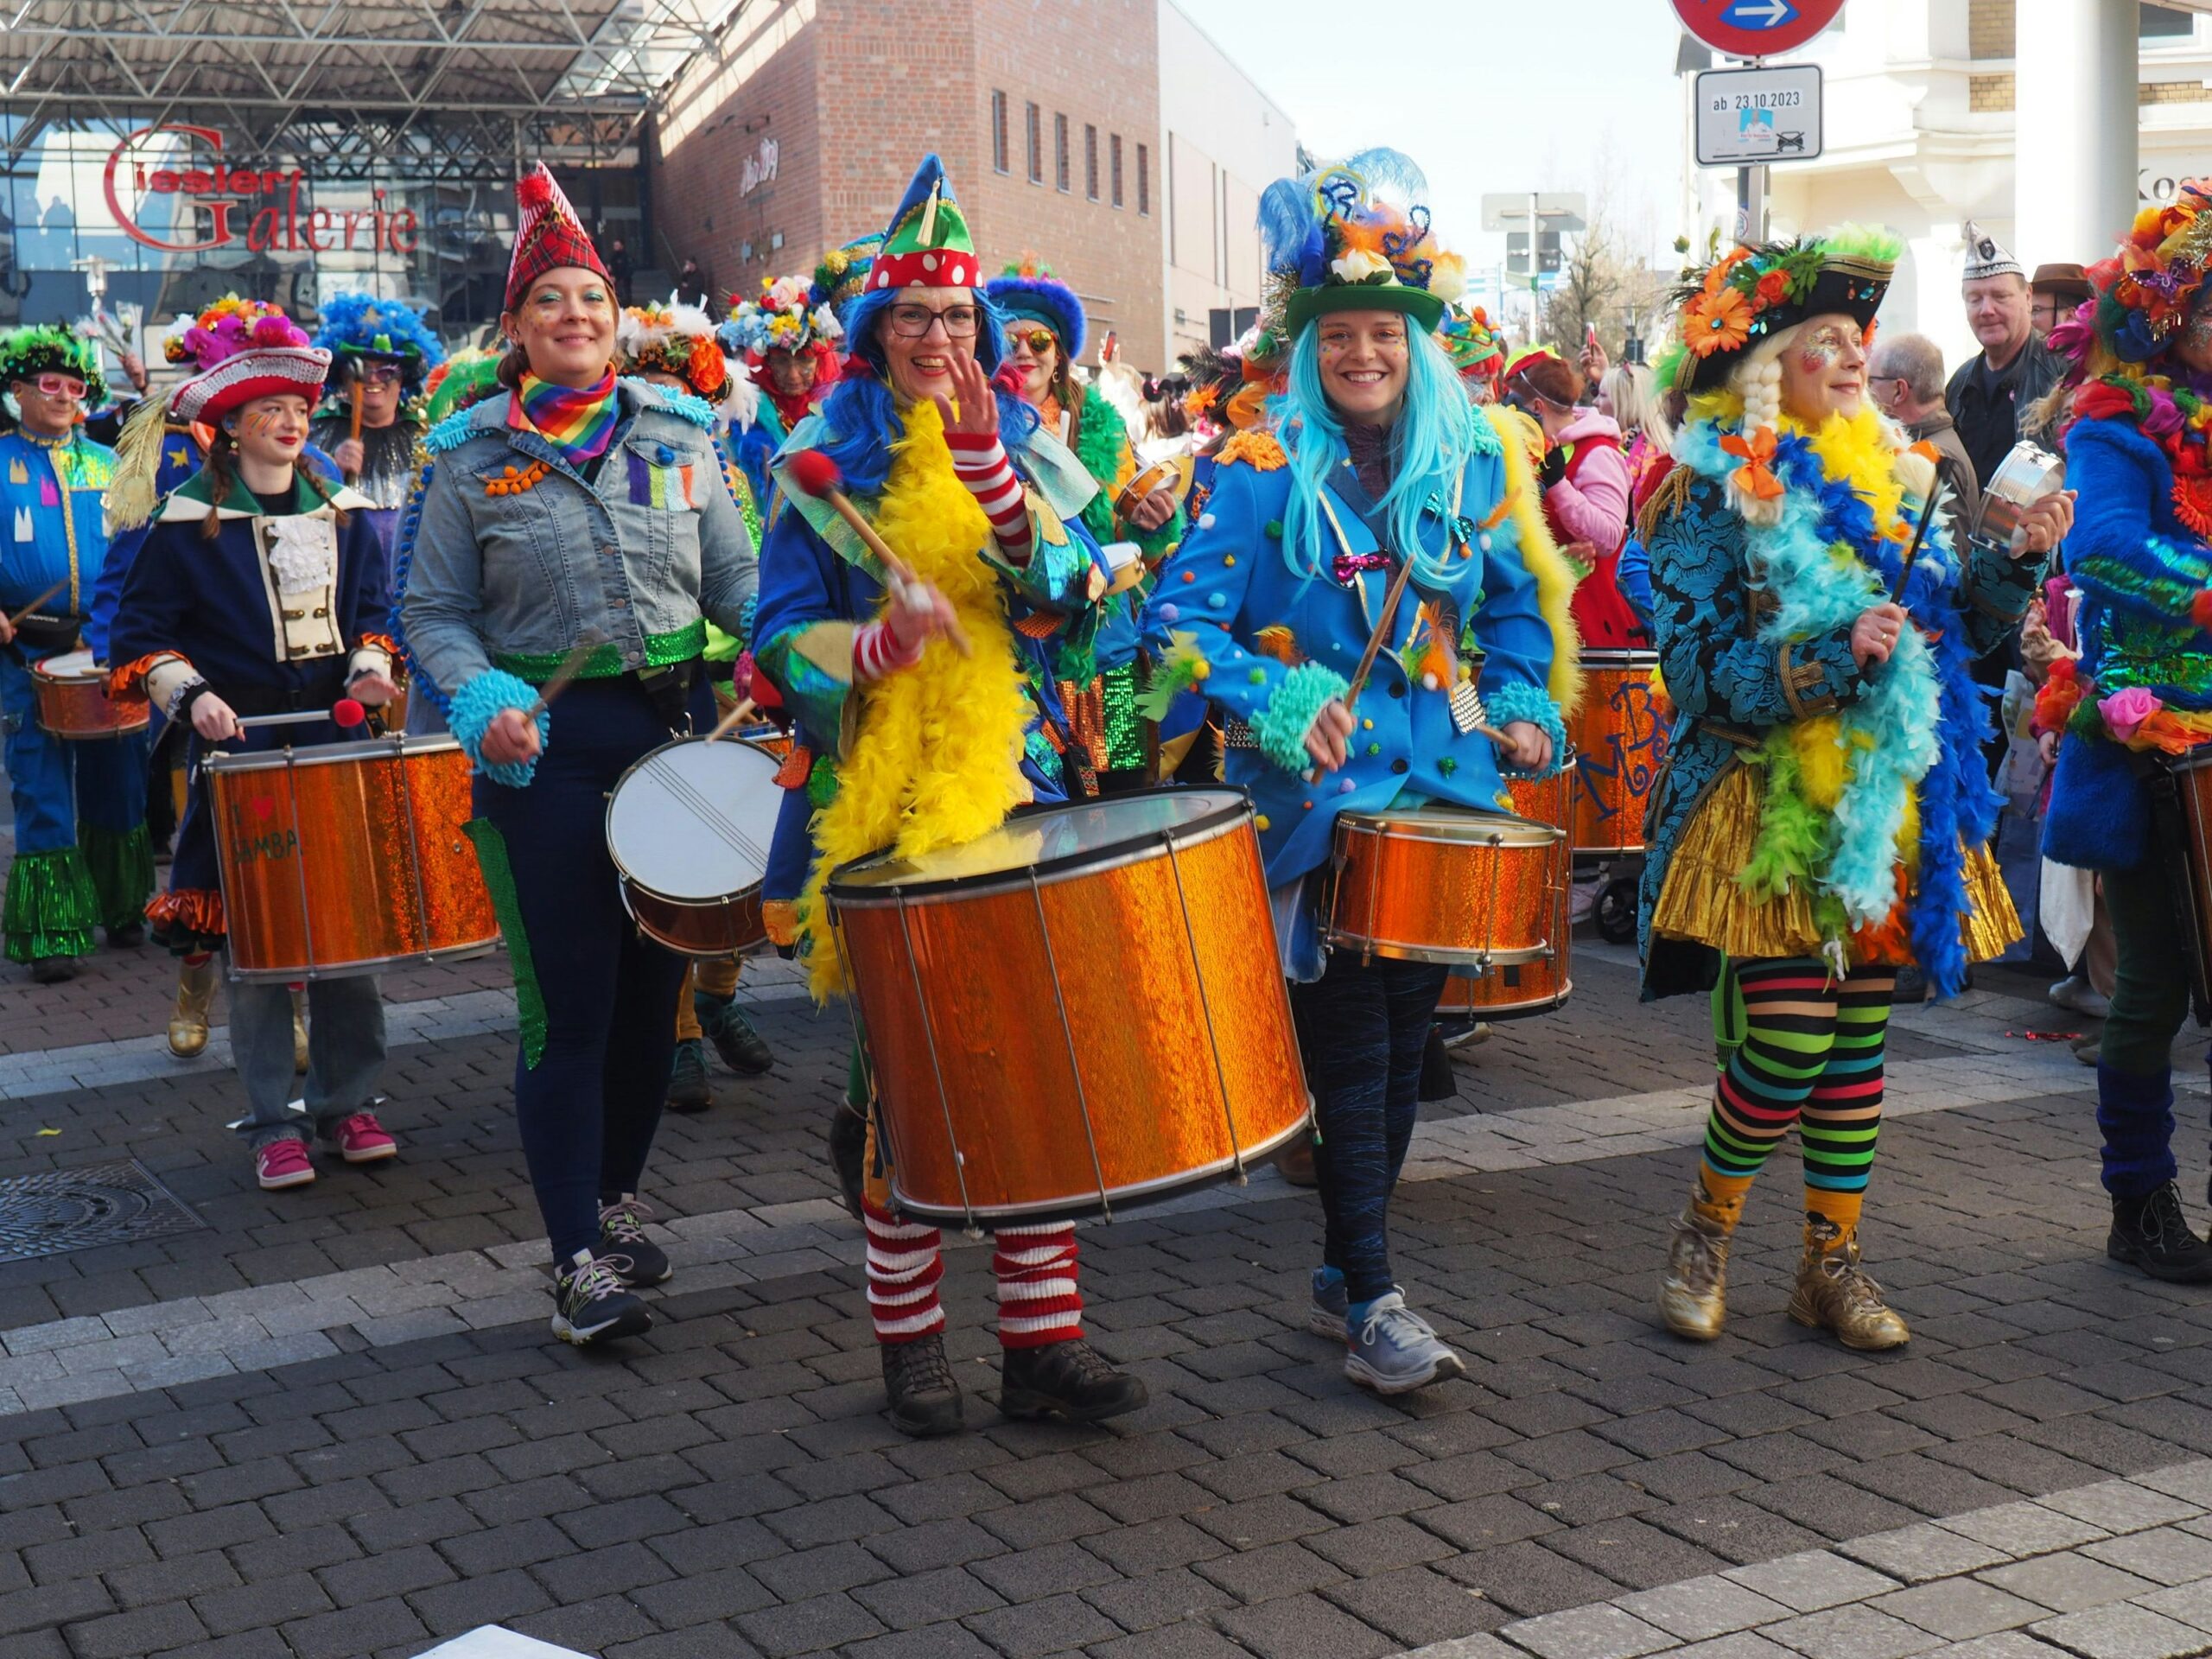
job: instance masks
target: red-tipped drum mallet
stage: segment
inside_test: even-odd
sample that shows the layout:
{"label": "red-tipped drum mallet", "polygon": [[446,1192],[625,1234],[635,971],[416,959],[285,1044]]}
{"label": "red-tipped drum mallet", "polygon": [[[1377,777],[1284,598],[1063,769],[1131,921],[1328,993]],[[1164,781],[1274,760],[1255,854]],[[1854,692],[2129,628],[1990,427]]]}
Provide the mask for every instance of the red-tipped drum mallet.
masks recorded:
{"label": "red-tipped drum mallet", "polygon": [[[824,501],[836,512],[875,556],[887,575],[895,582],[912,587],[919,583],[913,569],[889,546],[859,512],[842,489],[842,473],[834,460],[818,449],[795,453],[785,470],[791,482],[805,493]],[[947,636],[963,656],[973,657],[973,644],[957,618],[947,618]]]}
{"label": "red-tipped drum mallet", "polygon": [[331,716],[334,723],[341,728],[351,728],[365,724],[367,717],[365,707],[358,700],[349,696],[341,698],[333,704]]}

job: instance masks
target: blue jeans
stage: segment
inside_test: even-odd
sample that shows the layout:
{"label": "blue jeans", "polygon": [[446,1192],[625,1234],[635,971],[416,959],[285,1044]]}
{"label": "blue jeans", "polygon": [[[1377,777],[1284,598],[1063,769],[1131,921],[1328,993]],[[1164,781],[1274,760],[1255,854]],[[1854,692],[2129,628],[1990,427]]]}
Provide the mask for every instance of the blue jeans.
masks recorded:
{"label": "blue jeans", "polygon": [[[385,1010],[379,980],[375,975],[313,981],[307,987],[310,1061],[302,1098],[315,1131],[329,1139],[345,1119],[371,1108],[385,1053]],[[284,982],[233,982],[226,984],[233,1061],[248,1096],[249,1114],[238,1131],[253,1149],[284,1138],[308,1139],[307,1126],[286,1112],[295,1077],[291,994]]]}
{"label": "blue jeans", "polygon": [[1335,951],[1319,981],[1290,986],[1291,1002],[1306,1076],[1316,1107],[1315,1166],[1325,1217],[1325,1264],[1344,1273],[1351,1302],[1370,1301],[1394,1288],[1388,1249],[1388,1205],[1409,1147],[1418,1109],[1418,1091],[1427,1036],[1448,972],[1444,966],[1380,959],[1363,967],[1353,952]]}

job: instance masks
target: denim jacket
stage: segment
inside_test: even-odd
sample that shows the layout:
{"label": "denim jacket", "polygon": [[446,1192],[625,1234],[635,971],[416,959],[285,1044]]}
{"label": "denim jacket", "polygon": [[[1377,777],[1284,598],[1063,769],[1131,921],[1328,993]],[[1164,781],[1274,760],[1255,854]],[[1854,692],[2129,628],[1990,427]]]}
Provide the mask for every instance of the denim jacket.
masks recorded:
{"label": "denim jacket", "polygon": [[594,632],[605,644],[582,671],[604,676],[688,661],[702,653],[707,619],[741,639],[748,638],[758,576],[754,550],[712,437],[713,413],[700,401],[626,378],[618,383],[619,425],[590,484],[532,429],[510,422],[511,398],[495,396],[439,423],[424,439],[429,454],[402,514],[396,576],[406,653],[442,705],[468,682],[494,667],[536,683],[548,678],[578,640]]}

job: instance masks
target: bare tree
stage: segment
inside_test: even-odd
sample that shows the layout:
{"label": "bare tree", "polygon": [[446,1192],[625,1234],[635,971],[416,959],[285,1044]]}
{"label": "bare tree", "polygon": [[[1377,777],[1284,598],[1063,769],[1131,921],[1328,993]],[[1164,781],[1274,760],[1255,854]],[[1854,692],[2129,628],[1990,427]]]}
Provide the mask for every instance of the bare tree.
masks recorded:
{"label": "bare tree", "polygon": [[1649,356],[1663,326],[1663,298],[1669,279],[1666,274],[1632,257],[1627,241],[1618,234],[1603,204],[1593,204],[1587,230],[1571,238],[1572,246],[1562,254],[1561,282],[1547,296],[1540,318],[1540,339],[1571,362],[1578,358],[1593,326],[1610,361],[1623,360],[1626,340],[1633,334],[1643,340]]}

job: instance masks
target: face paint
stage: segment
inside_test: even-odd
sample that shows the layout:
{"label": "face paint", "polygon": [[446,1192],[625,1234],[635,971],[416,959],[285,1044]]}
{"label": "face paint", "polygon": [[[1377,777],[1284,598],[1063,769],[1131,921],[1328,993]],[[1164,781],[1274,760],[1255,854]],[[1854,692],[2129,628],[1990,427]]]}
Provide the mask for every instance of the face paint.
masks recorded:
{"label": "face paint", "polygon": [[246,412],[243,420],[244,435],[257,437],[272,435],[277,423],[277,415],[273,410],[256,409]]}
{"label": "face paint", "polygon": [[1810,332],[1798,345],[1798,360],[1801,367],[1808,373],[1823,372],[1842,357],[1846,348],[1846,340],[1840,330],[1832,325],[1824,325]]}

